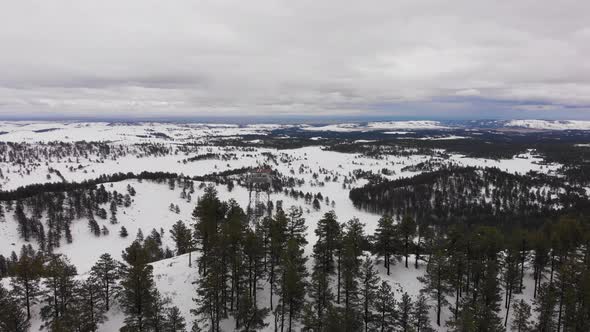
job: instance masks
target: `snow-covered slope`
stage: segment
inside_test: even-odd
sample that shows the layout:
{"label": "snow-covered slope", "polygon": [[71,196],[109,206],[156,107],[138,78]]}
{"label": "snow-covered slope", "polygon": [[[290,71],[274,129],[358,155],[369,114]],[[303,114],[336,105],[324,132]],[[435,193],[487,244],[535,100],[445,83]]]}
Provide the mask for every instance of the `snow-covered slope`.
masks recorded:
{"label": "snow-covered slope", "polygon": [[509,127],[514,127],[534,129],[555,130],[590,130],[590,121],[572,120],[513,120],[506,122],[504,126]]}
{"label": "snow-covered slope", "polygon": [[264,135],[275,129],[289,127],[288,125],[262,124],[256,124],[241,126],[234,124],[209,124],[193,123],[185,124],[163,123],[117,123],[95,122],[88,123],[82,122],[8,122],[0,122],[0,141],[13,142],[37,142],[60,141],[70,142],[77,141],[104,141],[124,143],[128,144],[158,141],[165,142],[183,142],[210,137],[220,137],[257,134]]}
{"label": "snow-covered slope", "polygon": [[437,129],[446,129],[447,127],[437,121],[390,121],[388,122],[370,122],[366,124],[356,123],[349,123],[335,124],[323,126],[302,126],[302,129],[308,131],[321,131],[344,132],[366,131],[387,130],[414,130]]}

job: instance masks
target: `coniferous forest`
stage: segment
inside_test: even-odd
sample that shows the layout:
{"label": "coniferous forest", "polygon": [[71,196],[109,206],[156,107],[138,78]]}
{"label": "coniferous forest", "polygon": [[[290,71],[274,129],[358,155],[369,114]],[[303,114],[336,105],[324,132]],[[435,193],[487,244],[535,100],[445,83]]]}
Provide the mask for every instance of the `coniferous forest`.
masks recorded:
{"label": "coniferous forest", "polygon": [[[566,331],[584,331],[590,329],[590,259],[589,255],[590,231],[584,220],[564,215],[535,229],[517,225],[510,228],[473,223],[433,224],[405,214],[399,223],[390,215],[383,215],[373,233],[367,234],[360,219],[341,220],[333,211],[325,212],[312,231],[306,228],[301,207],[283,207],[280,201],[255,223],[249,223],[246,211],[234,201],[221,201],[214,187],[208,186],[196,204],[190,222],[177,222],[167,235],[155,230],[138,234],[119,260],[106,253],[94,264],[89,275],[81,278],[66,256],[52,253],[54,238],[47,239],[38,251],[29,245],[7,257],[0,257],[0,274],[10,280],[9,287],[0,287],[2,298],[0,325],[3,331],[27,331],[32,306],[38,303],[44,328],[50,331],[96,331],[115,302],[125,314],[123,331],[222,331],[221,323],[231,317],[233,330],[254,331],[265,326],[265,318],[273,313],[272,329],[287,331],[430,331],[435,326],[443,326],[450,331],[504,331],[509,316],[499,312],[513,312],[511,326],[514,331],[553,331],[558,327]],[[193,251],[190,264],[194,264],[196,288],[191,317],[182,317],[176,307],[155,287],[152,262]],[[424,266],[426,273],[419,278],[420,296],[412,296],[379,276],[379,267],[388,272],[395,265],[408,270]],[[533,303],[513,299],[523,292],[523,280],[530,269],[534,275]],[[94,193],[96,205],[125,195],[106,192],[102,186]],[[56,229],[63,229],[66,238],[68,219],[56,218]],[[162,248],[163,236],[172,236],[176,248]],[[309,231],[315,235],[311,253],[305,252]],[[446,319],[441,318],[442,309],[448,309],[453,314]],[[428,313],[431,308],[437,313],[432,322]],[[31,237],[41,233],[33,227]]]}

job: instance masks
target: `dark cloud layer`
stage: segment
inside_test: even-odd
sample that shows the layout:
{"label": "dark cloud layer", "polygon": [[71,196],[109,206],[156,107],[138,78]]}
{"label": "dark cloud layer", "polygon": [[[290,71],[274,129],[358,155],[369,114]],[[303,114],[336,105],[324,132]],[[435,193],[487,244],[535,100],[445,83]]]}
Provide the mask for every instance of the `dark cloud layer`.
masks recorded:
{"label": "dark cloud layer", "polygon": [[324,117],[328,116],[359,117],[365,116],[437,118],[454,117],[507,117],[590,118],[590,2],[565,0],[484,1],[344,1],[340,0],[260,1],[215,0],[205,1],[161,1],[143,0],[121,1],[24,1],[4,2],[0,16],[0,117],[188,117],[227,116]]}

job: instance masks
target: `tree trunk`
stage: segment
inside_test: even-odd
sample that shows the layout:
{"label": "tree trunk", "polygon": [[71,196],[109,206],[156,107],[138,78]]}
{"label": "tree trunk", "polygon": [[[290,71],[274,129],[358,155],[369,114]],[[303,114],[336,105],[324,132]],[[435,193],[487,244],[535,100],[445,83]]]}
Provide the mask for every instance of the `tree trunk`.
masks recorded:
{"label": "tree trunk", "polygon": [[564,294],[563,289],[563,283],[560,292],[560,298],[558,314],[557,328],[557,332],[560,332],[561,326],[562,315],[563,301]]}
{"label": "tree trunk", "polygon": [[341,256],[339,253],[338,257],[337,268],[337,304],[340,304],[341,278]]}
{"label": "tree trunk", "polygon": [[522,244],[521,257],[521,272],[520,276],[519,293],[522,293],[523,287],[524,272],[524,268],[526,252],[526,242],[523,238]]}
{"label": "tree trunk", "polygon": [[25,283],[25,292],[26,304],[27,316],[27,320],[29,320],[31,319],[31,315],[30,306],[31,308],[30,299],[30,288],[28,282],[28,280],[26,280]]}
{"label": "tree trunk", "polygon": [[408,268],[408,255],[409,243],[409,239],[407,235],[406,234],[405,243],[405,268]]}
{"label": "tree trunk", "polygon": [[442,297],[441,290],[441,278],[440,273],[441,273],[440,269],[440,265],[438,268],[437,275],[437,325],[440,327],[441,306],[441,295]]}

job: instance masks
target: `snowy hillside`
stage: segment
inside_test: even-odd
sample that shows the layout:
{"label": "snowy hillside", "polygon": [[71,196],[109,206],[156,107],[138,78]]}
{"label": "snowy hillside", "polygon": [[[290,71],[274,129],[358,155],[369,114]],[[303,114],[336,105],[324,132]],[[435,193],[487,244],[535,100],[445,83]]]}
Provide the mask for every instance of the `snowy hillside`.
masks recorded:
{"label": "snowy hillside", "polygon": [[505,127],[514,127],[534,129],[553,130],[590,130],[590,121],[563,120],[512,120],[505,123]]}
{"label": "snowy hillside", "polygon": [[187,142],[202,139],[208,137],[220,137],[244,135],[264,135],[274,129],[289,127],[285,125],[265,124],[246,125],[242,126],[234,124],[201,124],[197,123],[183,124],[159,123],[117,123],[95,122],[88,123],[76,122],[59,123],[55,122],[6,122],[0,122],[0,140],[8,142],[39,142],[62,141],[68,142],[83,141],[104,141],[125,144],[160,141],[165,142]]}
{"label": "snowy hillside", "polygon": [[437,121],[391,121],[389,122],[370,122],[366,124],[352,123],[335,124],[323,126],[303,126],[302,128],[307,131],[322,131],[347,132],[381,130],[414,130],[437,129],[446,129],[447,127]]}

